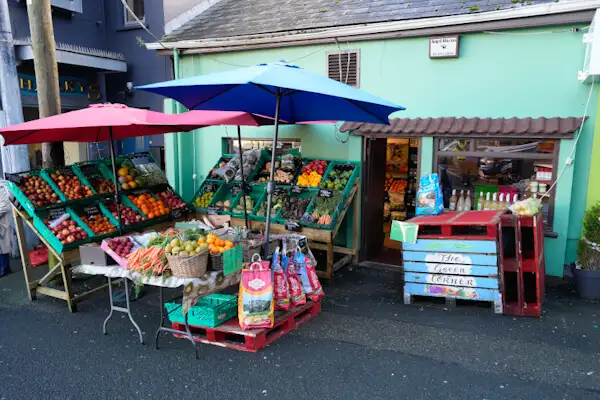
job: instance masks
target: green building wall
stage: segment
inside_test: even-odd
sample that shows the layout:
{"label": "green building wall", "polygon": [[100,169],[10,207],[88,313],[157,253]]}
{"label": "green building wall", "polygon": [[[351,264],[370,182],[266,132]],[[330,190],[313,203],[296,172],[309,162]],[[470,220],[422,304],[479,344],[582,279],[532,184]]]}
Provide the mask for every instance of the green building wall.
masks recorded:
{"label": "green building wall", "polygon": [[[581,33],[570,32],[564,27],[551,27],[544,30],[520,30],[504,34],[462,34],[460,41],[460,55],[459,59],[431,60],[428,56],[429,38],[398,39],[341,44],[341,50],[360,49],[360,89],[407,107],[406,111],[396,113],[392,117],[559,117],[582,116],[591,86],[577,82],[577,73],[583,62],[585,50]],[[546,270],[551,275],[562,276],[564,264],[574,260],[576,243],[581,231],[581,219],[591,196],[587,193],[592,151],[600,157],[600,143],[592,141],[598,104],[598,91],[594,88],[589,109],[589,116],[579,140],[574,164],[566,167],[557,186],[553,230],[559,237],[555,239],[546,239]],[[222,150],[222,138],[236,137],[236,127],[210,127],[191,134],[171,135],[166,141],[167,176],[182,193],[185,199],[190,199],[206,174],[214,164]],[[181,77],[187,77],[256,64],[284,60],[320,74],[326,74],[326,52],[339,50],[333,45],[323,49],[322,45],[207,55],[185,55],[181,57],[180,68]],[[281,138],[301,138],[303,156],[361,161],[362,139],[337,133],[334,125],[319,126],[284,126],[281,130]],[[433,138],[424,138],[422,142],[421,173],[431,172],[433,165]],[[272,127],[242,129],[243,137],[272,138]],[[560,171],[573,146],[574,140],[563,140],[560,144]],[[166,112],[175,112],[174,102],[166,101]],[[552,29],[561,33],[540,33]],[[594,196],[600,200],[600,188]],[[591,176],[600,174],[596,169]]]}

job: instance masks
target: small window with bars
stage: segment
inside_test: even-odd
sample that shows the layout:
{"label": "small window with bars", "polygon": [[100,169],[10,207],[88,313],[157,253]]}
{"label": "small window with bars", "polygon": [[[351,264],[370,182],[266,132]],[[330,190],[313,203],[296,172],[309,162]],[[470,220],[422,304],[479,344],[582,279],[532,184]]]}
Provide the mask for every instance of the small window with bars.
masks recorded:
{"label": "small window with bars", "polygon": [[332,79],[342,82],[354,87],[359,87],[360,82],[359,75],[360,72],[359,67],[360,63],[359,50],[350,50],[352,51],[333,52],[327,53],[327,76]]}

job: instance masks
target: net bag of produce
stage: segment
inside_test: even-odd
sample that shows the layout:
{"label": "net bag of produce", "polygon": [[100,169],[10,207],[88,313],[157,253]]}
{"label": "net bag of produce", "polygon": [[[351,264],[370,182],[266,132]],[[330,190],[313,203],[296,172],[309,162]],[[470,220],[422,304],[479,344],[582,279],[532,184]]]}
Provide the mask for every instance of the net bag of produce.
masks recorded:
{"label": "net bag of produce", "polygon": [[432,174],[426,175],[420,178],[420,185],[417,194],[417,198],[416,215],[435,215],[440,214],[444,211],[443,199],[438,174]]}
{"label": "net bag of produce", "polygon": [[285,311],[289,310],[290,305],[289,294],[289,288],[286,276],[283,269],[281,265],[280,258],[279,249],[278,247],[273,256],[273,266],[272,270],[273,274],[274,298],[275,308],[277,310],[281,310]]}
{"label": "net bag of produce", "polygon": [[233,180],[240,166],[240,156],[236,155],[223,167],[218,169],[215,173],[227,182]]}
{"label": "net bag of produce", "polygon": [[324,292],[320,283],[315,269],[308,258],[305,257],[298,248],[295,253],[293,258],[293,262],[297,276],[298,276],[306,296],[315,302],[317,302],[324,297]]}
{"label": "net bag of produce", "polygon": [[296,273],[294,265],[291,259],[286,256],[282,256],[282,265],[286,266],[285,270],[289,287],[289,295],[291,306],[295,307],[306,304],[306,297],[303,290],[302,285]]}
{"label": "net bag of produce", "polygon": [[238,318],[240,326],[243,330],[262,328],[272,328],[274,323],[274,312],[273,293],[272,274],[267,262],[260,261],[260,257],[256,255],[251,263],[242,270],[238,298]]}

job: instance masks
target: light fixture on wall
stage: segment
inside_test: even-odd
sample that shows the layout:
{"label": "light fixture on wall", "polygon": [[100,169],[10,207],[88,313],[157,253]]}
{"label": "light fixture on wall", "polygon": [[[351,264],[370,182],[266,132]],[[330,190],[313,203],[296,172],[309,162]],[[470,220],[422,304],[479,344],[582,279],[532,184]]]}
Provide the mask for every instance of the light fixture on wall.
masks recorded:
{"label": "light fixture on wall", "polygon": [[133,82],[129,81],[126,83],[126,87],[129,92],[131,92],[133,89]]}

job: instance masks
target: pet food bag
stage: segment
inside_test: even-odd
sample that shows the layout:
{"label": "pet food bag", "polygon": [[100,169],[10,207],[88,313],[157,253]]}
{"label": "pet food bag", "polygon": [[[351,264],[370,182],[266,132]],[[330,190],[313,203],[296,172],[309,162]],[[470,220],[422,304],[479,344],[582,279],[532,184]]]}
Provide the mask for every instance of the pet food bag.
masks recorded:
{"label": "pet food bag", "polygon": [[434,215],[441,214],[444,209],[443,199],[438,173],[431,174],[420,177],[420,186],[417,195],[416,215]]}
{"label": "pet food bag", "polygon": [[259,260],[253,261],[247,267],[242,270],[238,298],[238,316],[240,327],[244,330],[260,328],[273,328],[274,320],[273,288],[271,271],[267,262],[258,261],[261,259],[256,255]]}
{"label": "pet food bag", "polygon": [[314,267],[308,258],[306,258],[301,252],[299,248],[295,253],[293,258],[295,270],[306,296],[316,303],[325,296]]}
{"label": "pet food bag", "polygon": [[280,258],[279,249],[278,247],[273,256],[273,264],[272,271],[273,275],[274,299],[274,305],[276,310],[281,310],[285,311],[289,310],[290,305],[289,294],[289,288],[287,279],[284,271],[281,265]]}
{"label": "pet food bag", "polygon": [[291,259],[283,255],[282,260],[282,264],[287,266],[285,270],[289,287],[289,295],[291,306],[295,307],[306,304],[306,297],[304,293],[302,285],[296,273],[294,265]]}

